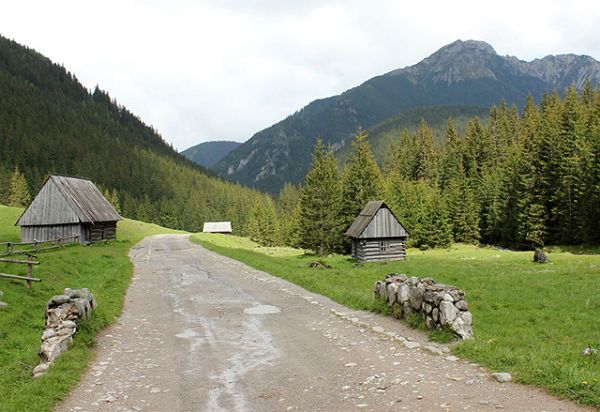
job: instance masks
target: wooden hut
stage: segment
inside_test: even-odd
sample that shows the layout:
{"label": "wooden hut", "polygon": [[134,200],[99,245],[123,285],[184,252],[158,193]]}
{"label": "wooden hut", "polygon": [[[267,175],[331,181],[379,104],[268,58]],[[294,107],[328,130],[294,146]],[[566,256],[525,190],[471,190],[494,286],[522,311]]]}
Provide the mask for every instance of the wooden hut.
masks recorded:
{"label": "wooden hut", "polygon": [[83,243],[112,239],[116,239],[116,223],[122,218],[91,181],[86,179],[60,176],[50,176],[45,182],[29,206],[20,217],[16,224],[21,226],[21,237],[23,242],[43,241],[61,239],[68,241],[74,241],[72,236],[78,236],[78,240]]}
{"label": "wooden hut", "polygon": [[369,201],[347,231],[346,234],[351,239],[352,245],[352,256],[357,259],[364,261],[401,260],[406,258],[406,240],[409,234],[406,230],[383,201]]}
{"label": "wooden hut", "polygon": [[205,222],[203,226],[203,233],[215,233],[232,234],[232,229],[231,222],[227,221],[223,222]]}

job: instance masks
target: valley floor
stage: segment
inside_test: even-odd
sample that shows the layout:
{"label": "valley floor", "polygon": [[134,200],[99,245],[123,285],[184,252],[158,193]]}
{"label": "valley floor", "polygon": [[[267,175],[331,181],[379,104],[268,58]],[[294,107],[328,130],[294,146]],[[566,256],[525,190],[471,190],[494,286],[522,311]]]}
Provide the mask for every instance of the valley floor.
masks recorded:
{"label": "valley floor", "polygon": [[126,297],[125,311],[117,323],[100,334],[96,358],[80,385],[57,411],[179,410],[242,411],[302,410],[306,411],[377,410],[492,410],[496,409],[566,411],[585,410],[572,402],[559,400],[535,388],[511,383],[500,384],[491,380],[488,371],[475,364],[449,357],[447,353],[434,354],[417,347],[430,345],[426,336],[389,317],[350,309],[296,285],[190,243],[186,235],[160,235],[145,239],[130,252],[136,271]]}

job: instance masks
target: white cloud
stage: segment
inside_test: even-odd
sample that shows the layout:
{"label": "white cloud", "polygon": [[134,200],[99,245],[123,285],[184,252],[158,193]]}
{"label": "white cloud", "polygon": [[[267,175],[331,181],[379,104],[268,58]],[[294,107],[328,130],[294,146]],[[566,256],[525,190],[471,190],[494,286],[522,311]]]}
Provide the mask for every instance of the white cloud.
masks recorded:
{"label": "white cloud", "polygon": [[571,52],[600,58],[597,23],[600,19],[600,3],[592,1],[550,2],[507,1],[491,3],[472,1],[439,2],[425,1],[407,3],[390,0],[372,1],[315,1],[289,2],[277,0],[229,1],[125,1],[107,0],[94,4],[72,0],[56,2],[25,1],[3,1],[0,17],[0,33],[37,50],[69,69],[90,89],[98,84],[120,102],[160,131],[165,139],[181,149],[205,140],[230,139],[241,141],[299,109],[312,100],[339,93],[379,74],[416,63],[442,46],[459,38],[486,40],[501,54],[511,54],[528,61],[545,55]]}

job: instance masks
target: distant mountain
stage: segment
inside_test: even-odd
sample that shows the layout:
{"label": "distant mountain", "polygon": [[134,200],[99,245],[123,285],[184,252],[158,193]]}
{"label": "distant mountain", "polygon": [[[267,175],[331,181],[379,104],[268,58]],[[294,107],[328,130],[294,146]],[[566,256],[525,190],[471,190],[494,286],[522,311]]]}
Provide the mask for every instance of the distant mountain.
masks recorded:
{"label": "distant mountain", "polygon": [[352,137],[359,125],[367,129],[406,110],[421,107],[441,105],[467,105],[489,107],[505,99],[511,104],[523,105],[529,93],[539,100],[545,90],[563,89],[574,83],[580,87],[588,80],[594,85],[600,84],[600,63],[589,56],[568,55],[550,56],[527,63],[511,56],[499,56],[489,44],[478,41],[457,41],[444,47],[416,65],[396,70],[369,80],[362,84],[339,95],[314,101],[287,118],[257,133],[214,165],[213,169],[222,176],[246,185],[274,192],[278,191],[286,181],[297,183],[301,181],[309,168],[312,148],[318,135],[338,149],[342,147],[348,138]]}
{"label": "distant mountain", "polygon": [[208,168],[212,167],[216,163],[240,145],[242,143],[230,141],[212,141],[208,142],[204,142],[189,148],[179,153],[195,163]]}

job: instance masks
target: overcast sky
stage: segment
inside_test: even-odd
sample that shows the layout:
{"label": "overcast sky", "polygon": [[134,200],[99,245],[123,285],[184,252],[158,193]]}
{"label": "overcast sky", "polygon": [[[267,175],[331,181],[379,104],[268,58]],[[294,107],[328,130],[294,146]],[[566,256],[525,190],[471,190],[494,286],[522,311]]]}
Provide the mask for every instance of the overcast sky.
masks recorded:
{"label": "overcast sky", "polygon": [[97,84],[118,101],[154,127],[179,150],[207,140],[247,140],[256,132],[282,119],[315,99],[338,94],[377,75],[416,63],[455,39],[488,41],[501,55],[513,55],[528,61],[550,54],[570,53],[587,54],[600,60],[600,2],[572,0],[568,2],[550,1],[376,1],[249,0],[227,1],[158,0],[146,1],[108,0],[96,1],[0,0],[0,34],[35,49],[74,73],[85,86],[91,89]]}

